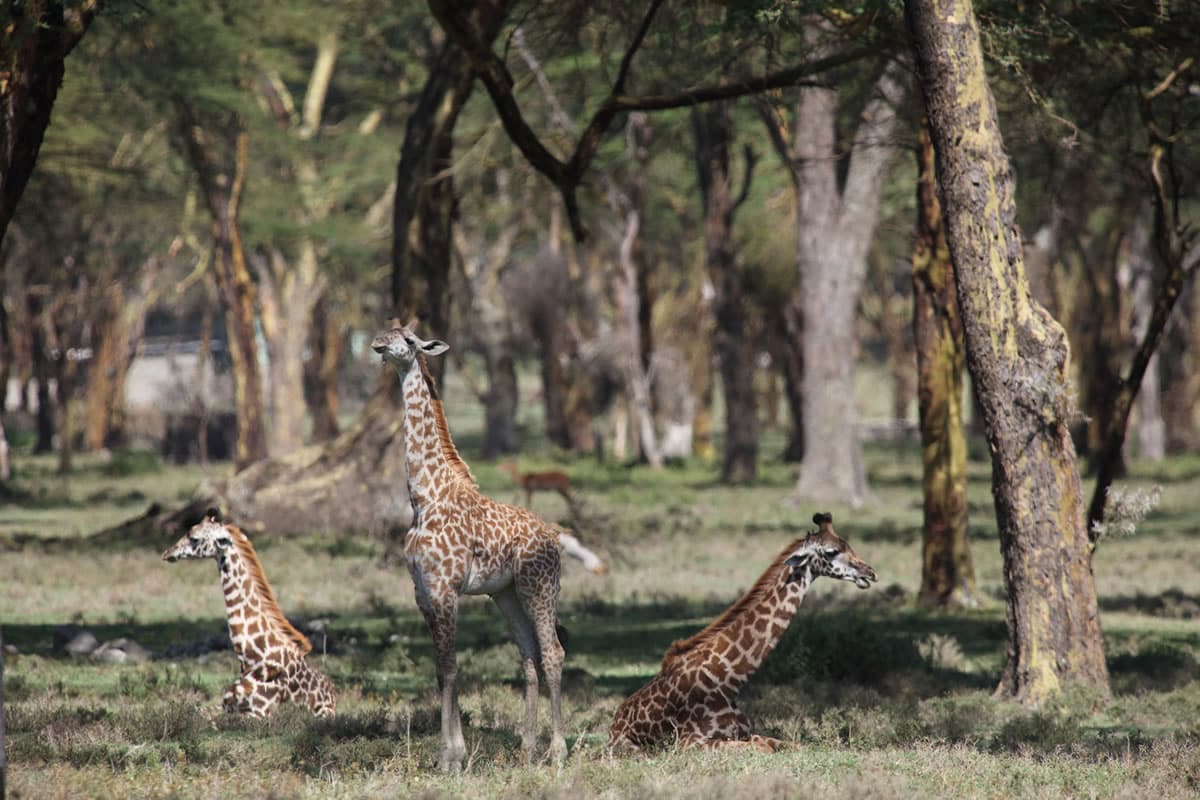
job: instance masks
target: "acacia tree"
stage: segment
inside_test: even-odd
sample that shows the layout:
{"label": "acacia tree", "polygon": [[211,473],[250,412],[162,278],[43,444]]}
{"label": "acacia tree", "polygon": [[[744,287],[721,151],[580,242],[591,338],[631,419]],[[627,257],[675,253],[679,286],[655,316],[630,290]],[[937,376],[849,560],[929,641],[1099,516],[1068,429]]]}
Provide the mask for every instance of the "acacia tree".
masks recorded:
{"label": "acacia tree", "polygon": [[998,691],[1030,706],[1039,707],[1069,682],[1085,683],[1106,694],[1109,690],[1094,581],[1091,574],[1084,502],[1068,423],[1073,414],[1068,386],[1069,349],[1062,327],[1031,297],[1024,267],[1011,174],[983,64],[978,28],[970,0],[906,0],[905,8],[937,159],[937,175],[967,346],[967,362],[978,393],[993,465],[993,485],[1007,593],[1008,654]]}

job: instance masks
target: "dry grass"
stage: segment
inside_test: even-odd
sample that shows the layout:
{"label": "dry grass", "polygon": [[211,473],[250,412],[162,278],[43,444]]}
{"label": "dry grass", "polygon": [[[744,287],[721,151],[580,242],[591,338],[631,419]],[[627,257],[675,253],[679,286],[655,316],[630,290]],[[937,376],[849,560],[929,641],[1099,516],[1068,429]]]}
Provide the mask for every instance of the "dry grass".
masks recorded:
{"label": "dry grass", "polygon": [[[1030,716],[991,697],[1004,649],[1001,567],[991,514],[986,465],[972,465],[972,522],[977,570],[991,607],[971,614],[925,614],[912,607],[919,579],[919,478],[914,453],[886,448],[869,454],[876,502],[858,512],[832,507],[836,526],[882,576],[871,591],[819,582],[796,623],[747,694],[744,704],[760,730],[796,743],[777,755],[670,752],[614,762],[603,753],[608,723],[621,699],[653,674],[668,642],[701,626],[754,580],[783,543],[804,530],[814,508],[788,508],[791,468],[768,463],[759,486],[735,489],[714,485],[712,467],[694,464],[659,475],[580,462],[566,464],[585,502],[579,537],[612,558],[612,575],[596,577],[569,563],[564,578],[563,620],[572,632],[564,701],[573,756],[563,769],[518,765],[521,702],[516,652],[498,615],[485,601],[467,600],[460,635],[460,672],[471,762],[465,775],[448,777],[432,771],[439,739],[431,648],[404,572],[380,565],[381,544],[337,534],[281,542],[260,534],[255,542],[281,603],[291,616],[327,619],[332,652],[318,658],[340,689],[338,718],[319,722],[289,708],[261,723],[220,714],[219,693],[237,672],[229,653],[133,666],[74,662],[52,655],[54,627],[74,620],[105,638],[128,635],[154,650],[220,632],[224,617],[214,568],[203,564],[162,564],[157,549],[106,547],[44,538],[139,511],[145,502],[185,496],[199,477],[194,469],[114,476],[87,462],[56,510],[52,476],[36,461],[23,486],[43,500],[0,509],[0,554],[7,579],[0,586],[0,620],[21,654],[5,664],[12,792],[15,797],[520,797],[607,798],[812,796],[832,791],[843,797],[1195,797],[1200,790],[1200,616],[1197,488],[1200,464],[1184,460],[1134,471],[1135,483],[1164,485],[1163,501],[1136,537],[1106,540],[1095,564],[1116,698],[1106,705],[1073,693],[1058,707]],[[487,491],[508,500],[511,483],[486,464],[472,464]],[[528,459],[529,468],[556,463],[545,455]],[[558,511],[553,499],[537,498],[539,509]]]}

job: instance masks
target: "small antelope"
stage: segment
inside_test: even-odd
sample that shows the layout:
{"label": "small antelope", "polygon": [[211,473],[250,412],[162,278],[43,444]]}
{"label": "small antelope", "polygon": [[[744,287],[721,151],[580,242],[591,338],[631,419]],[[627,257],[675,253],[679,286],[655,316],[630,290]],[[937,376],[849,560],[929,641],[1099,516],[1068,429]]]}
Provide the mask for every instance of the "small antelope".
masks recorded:
{"label": "small antelope", "polygon": [[561,471],[551,471],[522,473],[517,466],[515,459],[508,459],[496,465],[499,470],[511,476],[518,487],[524,490],[526,495],[526,508],[532,508],[532,496],[534,492],[553,490],[558,492],[566,501],[570,507],[574,509],[574,500],[569,491],[569,476]]}

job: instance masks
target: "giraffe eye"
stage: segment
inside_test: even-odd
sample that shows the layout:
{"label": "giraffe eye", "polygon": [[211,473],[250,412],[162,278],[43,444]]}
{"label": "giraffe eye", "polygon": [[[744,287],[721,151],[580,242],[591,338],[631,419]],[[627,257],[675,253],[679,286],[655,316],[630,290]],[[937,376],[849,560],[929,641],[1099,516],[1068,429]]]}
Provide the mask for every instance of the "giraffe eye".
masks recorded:
{"label": "giraffe eye", "polygon": [[840,554],[840,550],[836,549],[827,549],[824,554],[828,558],[835,558]]}

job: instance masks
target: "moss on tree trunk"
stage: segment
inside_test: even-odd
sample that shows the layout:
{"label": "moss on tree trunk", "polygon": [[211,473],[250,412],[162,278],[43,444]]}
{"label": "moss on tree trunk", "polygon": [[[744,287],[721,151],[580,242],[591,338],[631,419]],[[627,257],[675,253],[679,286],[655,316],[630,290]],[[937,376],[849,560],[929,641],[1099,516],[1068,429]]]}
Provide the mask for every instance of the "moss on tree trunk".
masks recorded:
{"label": "moss on tree trunk", "polygon": [[907,0],[906,8],[937,157],[937,174],[967,345],[967,361],[979,395],[993,466],[993,486],[1007,588],[1008,655],[998,692],[1036,708],[1071,682],[1087,684],[1107,694],[1109,686],[1089,557],[1084,504],[1068,421],[1073,412],[1068,386],[1069,347],[1061,326],[1032,298],[1025,273],[1010,170],[985,73],[974,12],[970,0]]}

